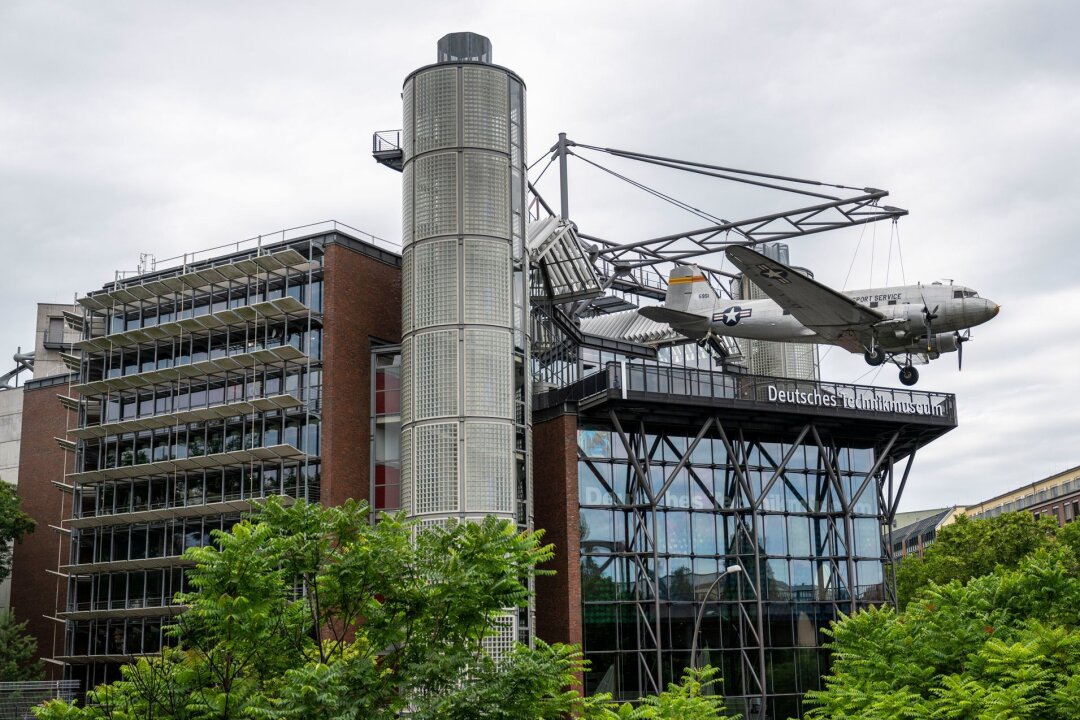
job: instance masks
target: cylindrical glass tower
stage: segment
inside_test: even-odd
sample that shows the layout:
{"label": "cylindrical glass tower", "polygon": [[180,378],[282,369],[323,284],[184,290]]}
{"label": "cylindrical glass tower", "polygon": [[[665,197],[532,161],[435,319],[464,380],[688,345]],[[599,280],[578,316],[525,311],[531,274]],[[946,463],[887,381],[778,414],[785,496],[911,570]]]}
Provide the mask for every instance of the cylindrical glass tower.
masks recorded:
{"label": "cylindrical glass tower", "polygon": [[529,407],[527,257],[525,251],[525,87],[517,74],[491,64],[491,44],[483,35],[455,32],[439,41],[439,62],[413,72],[404,83],[402,278],[402,504],[408,515],[424,524],[498,516],[528,528],[531,524],[529,445],[531,418]]}

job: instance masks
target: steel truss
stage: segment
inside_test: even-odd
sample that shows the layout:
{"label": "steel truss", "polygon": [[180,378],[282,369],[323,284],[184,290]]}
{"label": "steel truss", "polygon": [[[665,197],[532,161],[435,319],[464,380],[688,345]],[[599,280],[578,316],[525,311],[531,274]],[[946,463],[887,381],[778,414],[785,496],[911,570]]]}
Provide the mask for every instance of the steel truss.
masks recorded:
{"label": "steel truss", "polygon": [[[881,204],[889,191],[871,187],[856,187],[801,178],[759,172],[579,143],[560,133],[558,142],[551,148],[549,162],[529,186],[537,215],[541,207],[552,215],[557,214],[541,197],[534,185],[553,161],[559,161],[560,218],[569,219],[568,158],[573,157],[663,201],[687,211],[710,224],[703,227],[628,243],[614,241],[579,231],[579,237],[593,244],[587,249],[603,286],[639,292],[648,297],[656,297],[666,289],[666,271],[671,265],[693,260],[710,279],[714,287],[726,293],[726,279],[736,274],[702,264],[707,257],[732,245],[754,245],[785,240],[885,220],[896,220],[908,214],[908,210]],[[805,196],[810,204],[795,208],[739,220],[728,220],[699,209],[591,160],[579,151],[588,151],[772,191]],[[586,300],[571,315],[577,315],[589,304]]]}
{"label": "steel truss", "polygon": [[[825,534],[814,538],[812,553],[829,563],[828,578],[818,563],[815,600],[830,603],[834,617],[871,605],[895,602],[895,578],[881,584],[880,593],[859,594],[856,584],[853,515],[855,506],[867,491],[876,495],[879,521],[891,526],[917,447],[900,442],[902,429],[885,434],[875,444],[873,465],[863,473],[840,467],[840,452],[848,446],[838,446],[824,429],[811,421],[792,431],[789,449],[783,457],[772,457],[765,443],[715,416],[705,419],[690,440],[691,427],[671,433],[640,420],[630,426],[612,409],[605,418],[631,469],[625,502],[613,504],[613,508],[631,513],[625,547],[612,547],[612,557],[625,557],[633,575],[628,580],[636,624],[638,685],[644,692],[658,694],[672,678],[664,676],[663,651],[682,648],[665,648],[663,639],[660,571],[661,550],[658,542],[657,510],[664,505],[665,495],[684,471],[713,504],[712,510],[734,516],[737,541],[725,557],[742,566],[743,571],[730,580],[738,590],[734,599],[742,665],[741,688],[725,684],[725,697],[745,704],[744,718],[768,717],[765,551],[760,541],[764,517],[771,512],[764,502],[779,482],[798,497],[800,491],[787,479],[787,466],[796,451],[809,446],[817,449],[817,497],[804,499],[811,516],[826,521]],[[723,497],[711,490],[690,460],[702,439],[720,439],[726,451],[726,479]],[[580,446],[577,455],[614,499],[620,497]],[[883,564],[893,566],[891,530],[881,536],[880,553]],[[750,479],[752,451],[762,459],[753,468],[764,471],[759,491]],[[660,448],[665,456],[679,458],[674,466],[657,464]],[[894,486],[895,465],[906,460],[902,480]],[[658,489],[653,471],[657,468],[670,468]],[[694,602],[720,602],[699,596],[700,586],[694,585]],[[854,474],[850,493],[841,478],[845,474]],[[689,439],[684,451],[672,437]],[[810,474],[816,469],[798,470]]]}

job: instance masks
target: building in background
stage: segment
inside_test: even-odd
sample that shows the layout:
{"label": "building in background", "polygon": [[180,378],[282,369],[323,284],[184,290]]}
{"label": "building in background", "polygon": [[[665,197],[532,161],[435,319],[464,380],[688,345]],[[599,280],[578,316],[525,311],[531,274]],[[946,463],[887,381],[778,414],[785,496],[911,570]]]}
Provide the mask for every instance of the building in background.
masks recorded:
{"label": "building in background", "polygon": [[893,552],[897,559],[912,555],[922,557],[925,549],[932,545],[940,528],[952,523],[961,515],[977,519],[994,517],[1011,512],[1030,512],[1037,518],[1050,517],[1060,526],[1076,521],[1080,516],[1080,465],[975,504],[897,514],[892,531]]}
{"label": "building in background", "polygon": [[[820,378],[819,363],[819,345],[812,343],[798,343],[740,339],[736,342],[741,350],[742,362],[751,374],[795,379],[816,380]],[[813,279],[813,273],[806,268],[791,266],[788,245],[783,243],[771,243],[757,247],[761,254],[790,267]],[[769,299],[767,295],[751,281],[741,275],[732,281],[732,298],[747,300]]]}
{"label": "building in background", "polygon": [[[0,387],[0,482],[6,482],[14,486],[18,485],[18,472],[21,437],[23,391],[21,387]],[[7,609],[10,603],[10,592],[11,578],[0,581],[0,611]]]}
{"label": "building in background", "polygon": [[905,557],[913,555],[921,558],[925,550],[935,542],[938,530],[942,527],[952,523],[957,516],[965,513],[962,506],[951,507],[902,513],[898,513],[893,521],[892,540],[893,554],[897,562]]}
{"label": "building in background", "polygon": [[[67,372],[62,356],[78,338],[77,334],[65,326],[65,314],[75,310],[71,305],[39,303],[36,307],[35,335],[31,351],[25,352],[20,349],[13,358],[14,368],[0,377],[0,480],[18,486],[22,450],[24,394],[39,386],[34,380]],[[23,541],[28,547],[19,554],[21,560],[36,546],[53,546],[57,540],[49,526],[39,519],[37,531]],[[0,584],[0,610],[9,607],[11,600],[11,578]],[[40,496],[28,497],[21,492],[23,511],[35,515],[32,505],[42,500]],[[19,620],[29,619],[36,607],[16,607]],[[58,426],[56,434],[61,435],[64,429]],[[55,524],[55,516],[49,515],[50,523]]]}
{"label": "building in background", "polygon": [[965,515],[976,518],[994,517],[1007,512],[1024,511],[1030,512],[1037,517],[1050,517],[1060,525],[1070,523],[1080,518],[1080,466],[1076,466],[979,503],[967,506],[964,510]]}

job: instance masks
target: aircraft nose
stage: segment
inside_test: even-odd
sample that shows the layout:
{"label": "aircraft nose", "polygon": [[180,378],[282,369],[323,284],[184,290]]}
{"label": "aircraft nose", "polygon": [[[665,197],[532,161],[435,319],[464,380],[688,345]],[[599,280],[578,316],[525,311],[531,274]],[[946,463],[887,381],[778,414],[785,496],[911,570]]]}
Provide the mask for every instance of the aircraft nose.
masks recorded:
{"label": "aircraft nose", "polygon": [[992,308],[990,312],[991,312],[991,317],[996,317],[998,314],[1000,310],[1000,305],[995,303]]}

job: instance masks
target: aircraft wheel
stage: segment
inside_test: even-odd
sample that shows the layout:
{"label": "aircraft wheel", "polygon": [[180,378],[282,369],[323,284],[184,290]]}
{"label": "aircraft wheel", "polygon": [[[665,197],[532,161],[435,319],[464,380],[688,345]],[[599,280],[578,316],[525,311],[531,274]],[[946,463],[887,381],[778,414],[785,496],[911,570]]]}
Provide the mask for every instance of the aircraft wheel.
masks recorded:
{"label": "aircraft wheel", "polygon": [[913,386],[918,382],[919,374],[915,367],[909,365],[902,368],[899,373],[899,378],[901,383],[906,386]]}
{"label": "aircraft wheel", "polygon": [[884,363],[887,358],[885,351],[879,346],[874,346],[873,348],[864,352],[864,358],[868,365],[873,366],[878,366]]}

